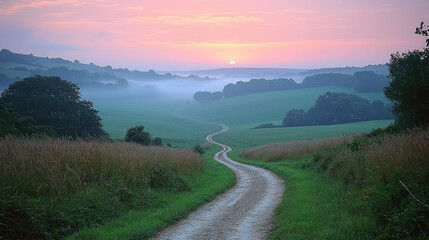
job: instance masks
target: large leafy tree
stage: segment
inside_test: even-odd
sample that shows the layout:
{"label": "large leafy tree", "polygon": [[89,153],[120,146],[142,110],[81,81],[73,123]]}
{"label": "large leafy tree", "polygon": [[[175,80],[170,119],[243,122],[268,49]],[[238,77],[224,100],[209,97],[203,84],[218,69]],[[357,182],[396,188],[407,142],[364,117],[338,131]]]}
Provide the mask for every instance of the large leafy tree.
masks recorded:
{"label": "large leafy tree", "polygon": [[81,100],[80,88],[75,84],[67,81],[55,76],[46,77],[36,75],[11,84],[1,95],[0,102],[10,104],[16,112],[22,116],[29,116],[33,118],[35,124],[51,126],[59,136],[82,137],[104,137],[108,135],[102,128],[101,118],[97,115],[98,111],[94,109],[92,101]]}
{"label": "large leafy tree", "polygon": [[[427,40],[427,47],[422,51],[419,50],[409,51],[405,53],[396,53],[391,55],[390,63],[388,64],[390,74],[389,76],[392,80],[389,85],[385,89],[386,98],[393,102],[393,112],[397,117],[397,121],[401,126],[410,127],[429,124],[429,40]],[[422,22],[419,29],[418,27],[415,32],[424,36],[428,35],[427,25]]]}

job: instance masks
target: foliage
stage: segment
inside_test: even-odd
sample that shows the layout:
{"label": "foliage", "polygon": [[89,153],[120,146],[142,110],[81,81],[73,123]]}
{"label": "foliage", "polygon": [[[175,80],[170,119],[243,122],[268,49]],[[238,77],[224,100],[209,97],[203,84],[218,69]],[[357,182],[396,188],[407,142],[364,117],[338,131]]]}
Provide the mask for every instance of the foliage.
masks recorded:
{"label": "foliage", "polygon": [[254,127],[255,129],[266,128],[271,128],[278,127],[272,123],[264,123],[259,125],[258,125]]}
{"label": "foliage", "polygon": [[337,124],[361,121],[364,121],[380,119],[389,119],[392,117],[388,110],[388,106],[385,106],[384,103],[378,100],[371,103],[366,99],[353,95],[342,93],[336,93],[328,92],[323,95],[319,96],[314,107],[313,107],[306,113],[301,109],[294,109],[288,112],[283,120],[283,126],[290,127],[294,126],[317,125]]}
{"label": "foliage", "polygon": [[223,88],[223,93],[226,98],[242,95],[256,93],[261,92],[274,91],[294,89],[298,87],[298,84],[292,79],[287,79],[282,78],[278,79],[271,80],[261,79],[253,79],[248,82],[239,81],[235,84],[230,83]]}
{"label": "foliage", "polygon": [[382,92],[384,87],[386,87],[389,83],[389,79],[386,77],[382,75],[375,74],[374,72],[370,71],[364,71],[360,72],[356,72],[353,76],[353,87],[357,93],[358,92],[362,93],[364,92],[368,93],[369,92]]}
{"label": "foliage", "polygon": [[194,100],[198,102],[206,102],[218,100],[223,98],[223,93],[219,91],[211,93],[212,92],[204,91],[198,91],[200,92],[196,92],[193,96]]}
{"label": "foliage", "polygon": [[193,151],[196,153],[203,154],[205,153],[205,150],[200,146],[202,145],[198,144],[193,147]]}
{"label": "foliage", "polygon": [[352,87],[353,85],[353,77],[349,75],[345,74],[337,73],[324,73],[322,74],[318,74],[311,76],[305,78],[302,83],[302,87],[308,88],[312,87],[333,86]]}
{"label": "foliage", "polygon": [[4,89],[8,87],[8,86],[14,82],[19,81],[20,79],[16,77],[15,78],[11,78],[1,73],[0,74],[0,89]]}
{"label": "foliage", "polygon": [[127,142],[133,142],[138,143],[144,145],[148,145],[151,143],[151,139],[150,134],[146,131],[144,131],[144,127],[143,125],[139,125],[139,126],[132,127],[128,129],[126,133],[125,140]]}
{"label": "foliage", "polygon": [[19,136],[44,135],[53,137],[55,134],[54,130],[50,127],[39,125],[34,125],[34,120],[30,117],[21,117],[12,109],[0,104],[0,137],[3,137],[9,134]]}
{"label": "foliage", "polygon": [[[425,25],[424,22],[421,22],[419,27],[417,27],[415,33],[419,35],[421,35],[427,37],[429,36],[429,25]],[[427,39],[426,40],[426,47],[429,47],[429,38]]]}
{"label": "foliage", "polygon": [[393,112],[396,117],[399,124],[406,127],[410,127],[429,124],[429,48],[427,48],[422,51],[416,50],[403,53],[396,53],[391,55],[390,63],[388,64],[390,74],[389,76],[392,80],[389,85],[385,89],[386,98],[393,102]]}
{"label": "foliage", "polygon": [[77,85],[73,83],[63,80],[59,77],[51,76],[52,77],[33,76],[11,84],[1,95],[0,102],[10,104],[16,112],[22,116],[29,116],[33,118],[35,124],[41,125],[52,126],[55,131],[59,136],[80,137],[87,137],[89,136],[98,138],[109,136],[102,128],[101,118],[97,115],[98,111],[94,109],[92,101],[80,100],[81,96]]}
{"label": "foliage", "polygon": [[283,126],[299,126],[306,123],[307,122],[306,117],[306,115],[303,109],[293,109],[286,113],[286,115],[283,120]]}

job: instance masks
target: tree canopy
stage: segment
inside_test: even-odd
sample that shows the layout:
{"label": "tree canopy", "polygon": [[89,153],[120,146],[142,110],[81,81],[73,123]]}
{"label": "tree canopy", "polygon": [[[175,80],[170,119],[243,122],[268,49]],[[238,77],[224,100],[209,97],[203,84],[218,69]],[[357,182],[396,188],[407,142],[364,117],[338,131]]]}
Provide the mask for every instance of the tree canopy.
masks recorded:
{"label": "tree canopy", "polygon": [[393,80],[385,89],[386,98],[392,101],[393,105],[393,113],[397,116],[397,120],[400,125],[411,126],[425,125],[429,124],[429,49],[427,48],[423,51],[416,50],[405,53],[400,53],[392,54],[389,66],[390,75],[388,76]]}
{"label": "tree canopy", "polygon": [[17,113],[22,116],[29,116],[33,118],[35,124],[39,125],[52,126],[55,131],[59,136],[80,137],[104,137],[109,135],[102,129],[101,118],[97,115],[98,111],[94,109],[92,101],[81,100],[80,88],[75,84],[67,81],[55,76],[46,77],[37,75],[23,79],[12,84],[1,93],[0,103],[6,104],[10,104]]}
{"label": "tree canopy", "polygon": [[[389,76],[392,80],[385,90],[386,98],[393,102],[393,112],[397,117],[397,123],[402,126],[407,127],[411,127],[425,125],[429,125],[429,38],[426,41],[426,47],[422,51],[418,50],[410,51],[403,53],[396,53],[391,55],[390,63],[388,64],[389,70]],[[416,34],[419,34],[423,36],[428,36],[428,26],[422,22],[416,30]]]}

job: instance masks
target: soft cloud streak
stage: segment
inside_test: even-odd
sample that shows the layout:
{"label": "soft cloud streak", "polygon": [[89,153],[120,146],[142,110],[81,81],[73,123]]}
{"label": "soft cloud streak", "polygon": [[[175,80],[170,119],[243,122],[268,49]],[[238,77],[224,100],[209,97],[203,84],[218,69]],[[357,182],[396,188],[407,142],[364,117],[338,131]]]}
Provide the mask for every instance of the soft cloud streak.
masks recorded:
{"label": "soft cloud streak", "polygon": [[[227,66],[231,59],[237,60],[237,66],[260,66],[307,67],[357,65],[386,62],[392,52],[408,50],[423,46],[423,40],[412,33],[421,20],[429,22],[425,9],[429,9],[429,2],[417,0],[401,1],[380,0],[375,2],[370,0],[352,1],[327,0],[322,2],[308,0],[292,1],[276,0],[256,1],[234,0],[218,0],[214,1],[189,0],[177,1],[169,0],[147,1],[130,0],[124,1],[98,0],[91,1],[75,0],[61,0],[55,1],[38,0],[34,1],[1,1],[0,6],[0,31],[12,34],[0,39],[0,45],[11,50],[48,56],[74,59],[101,64],[126,67],[164,69],[220,67]],[[29,30],[24,40],[20,32]],[[57,47],[48,48],[49,44]]]}
{"label": "soft cloud streak", "polygon": [[65,5],[77,7],[88,4],[86,2],[79,0],[50,0],[52,1],[46,0],[39,1],[35,0],[31,0],[29,1],[12,1],[14,2],[4,1],[4,2],[0,4],[0,14],[3,15],[11,15],[17,12],[22,9],[29,8],[42,8],[48,6],[58,6]]}

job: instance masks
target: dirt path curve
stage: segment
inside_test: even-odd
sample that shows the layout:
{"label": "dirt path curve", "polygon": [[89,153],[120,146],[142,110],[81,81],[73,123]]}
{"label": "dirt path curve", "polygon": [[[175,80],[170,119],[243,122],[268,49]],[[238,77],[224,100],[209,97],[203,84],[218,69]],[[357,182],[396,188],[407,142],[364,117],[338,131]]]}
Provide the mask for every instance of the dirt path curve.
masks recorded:
{"label": "dirt path curve", "polygon": [[232,188],[209,203],[199,208],[183,220],[159,233],[154,239],[265,239],[269,233],[272,226],[271,222],[273,217],[275,208],[281,201],[284,190],[284,184],[282,180],[274,174],[264,169],[235,162],[227,157],[227,152],[233,150],[228,146],[214,141],[211,137],[229,130],[228,126],[222,125],[223,129],[216,133],[211,134],[206,138],[209,142],[223,147],[223,150],[215,154],[214,159],[230,168],[235,172],[237,179],[237,184]]}

